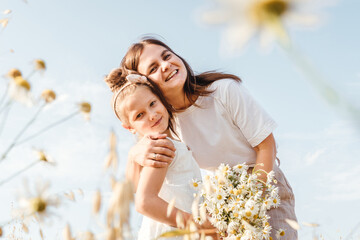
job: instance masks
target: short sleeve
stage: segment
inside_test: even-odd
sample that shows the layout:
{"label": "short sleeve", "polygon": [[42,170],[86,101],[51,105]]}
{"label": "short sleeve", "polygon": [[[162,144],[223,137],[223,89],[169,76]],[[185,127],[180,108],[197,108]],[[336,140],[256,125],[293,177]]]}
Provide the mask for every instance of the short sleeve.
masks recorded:
{"label": "short sleeve", "polygon": [[217,90],[219,95],[220,99],[233,122],[240,130],[252,147],[254,147],[261,143],[262,141],[272,133],[277,126],[276,123],[254,99],[245,88],[242,83],[234,80],[221,80],[218,82],[225,81],[227,82],[224,84],[220,84]]}

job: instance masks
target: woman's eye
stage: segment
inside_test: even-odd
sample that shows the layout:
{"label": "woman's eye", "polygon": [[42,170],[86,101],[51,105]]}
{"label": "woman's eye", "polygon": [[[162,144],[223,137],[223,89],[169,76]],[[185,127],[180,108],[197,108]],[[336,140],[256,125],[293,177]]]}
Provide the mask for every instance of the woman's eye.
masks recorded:
{"label": "woman's eye", "polygon": [[167,54],[164,56],[164,60],[168,60],[171,56],[171,54]]}
{"label": "woman's eye", "polygon": [[152,67],[149,72],[149,74],[151,74],[155,72],[157,68],[158,67]]}

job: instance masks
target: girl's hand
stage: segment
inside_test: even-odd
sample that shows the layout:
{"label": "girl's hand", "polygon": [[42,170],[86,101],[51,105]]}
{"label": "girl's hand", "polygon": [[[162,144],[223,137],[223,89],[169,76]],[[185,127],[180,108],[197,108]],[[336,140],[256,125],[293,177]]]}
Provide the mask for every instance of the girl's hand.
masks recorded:
{"label": "girl's hand", "polygon": [[168,166],[174,158],[175,154],[175,148],[172,142],[168,139],[166,139],[167,135],[165,134],[150,134],[152,135],[147,135],[142,138],[135,146],[130,149],[129,156],[130,160],[135,162],[142,166],[151,167],[155,167],[159,168]]}

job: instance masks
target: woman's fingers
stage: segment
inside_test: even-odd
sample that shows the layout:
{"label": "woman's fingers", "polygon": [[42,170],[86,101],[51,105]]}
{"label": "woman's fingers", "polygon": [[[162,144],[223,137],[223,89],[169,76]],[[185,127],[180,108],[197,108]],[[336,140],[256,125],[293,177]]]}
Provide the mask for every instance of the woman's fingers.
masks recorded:
{"label": "woman's fingers", "polygon": [[162,139],[166,139],[167,135],[168,134],[162,134],[158,133],[160,134],[153,134],[147,135],[147,137],[153,140]]}
{"label": "woman's fingers", "polygon": [[148,159],[146,160],[144,165],[150,167],[160,168],[167,167],[169,164],[166,162],[151,160],[152,159]]}
{"label": "woman's fingers", "polygon": [[174,152],[176,150],[173,143],[168,139],[156,139],[158,140],[153,140],[152,143],[153,143],[153,147],[159,147],[169,149],[169,150]]}
{"label": "woman's fingers", "polygon": [[[153,149],[154,153],[156,153],[158,155],[162,155],[166,156],[170,158],[174,158],[175,156],[175,151],[171,149],[163,147],[154,147]],[[155,160],[159,160],[158,157],[160,156],[157,156]]]}

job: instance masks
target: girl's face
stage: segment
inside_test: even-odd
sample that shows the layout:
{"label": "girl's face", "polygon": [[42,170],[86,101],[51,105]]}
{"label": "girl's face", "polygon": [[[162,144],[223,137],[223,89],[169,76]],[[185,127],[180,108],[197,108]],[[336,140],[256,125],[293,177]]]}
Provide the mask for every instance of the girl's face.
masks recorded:
{"label": "girl's face", "polygon": [[159,86],[163,93],[166,99],[168,99],[170,103],[174,99],[184,96],[184,92],[183,88],[187,77],[187,71],[184,64],[182,60],[173,53],[167,49],[162,46],[151,44],[145,45],[139,60],[138,72],[146,76],[153,81]]}
{"label": "girl's face", "polygon": [[135,92],[125,97],[122,102],[120,106],[124,112],[128,119],[128,124],[123,124],[124,127],[129,130],[133,133],[139,133],[141,137],[148,134],[159,133],[163,133],[168,130],[169,116],[168,112],[160,100],[156,95],[151,92],[151,90],[144,86],[138,86]]}

